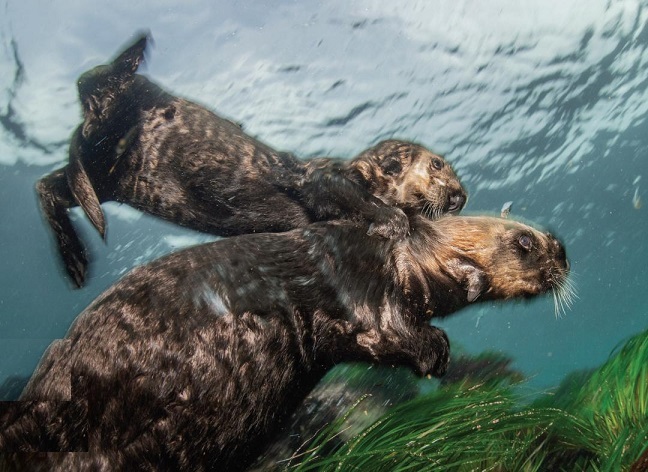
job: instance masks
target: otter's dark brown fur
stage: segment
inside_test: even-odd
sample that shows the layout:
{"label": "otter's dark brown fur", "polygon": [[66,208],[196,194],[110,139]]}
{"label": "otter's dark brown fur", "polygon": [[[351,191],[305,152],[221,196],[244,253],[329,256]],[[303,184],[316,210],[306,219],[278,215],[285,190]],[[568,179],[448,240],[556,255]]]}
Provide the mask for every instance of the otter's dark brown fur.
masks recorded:
{"label": "otter's dark brown fur", "polygon": [[401,241],[368,236],[366,224],[347,221],[321,223],[284,233],[246,235],[226,239],[180,251],[135,269],[103,294],[79,316],[64,339],[52,343],[22,395],[23,402],[5,412],[0,433],[0,450],[89,451],[84,454],[52,454],[35,457],[18,454],[5,457],[15,466],[35,470],[102,470],[108,463],[111,470],[243,470],[262,450],[270,438],[332,365],[347,361],[366,361],[380,364],[409,366],[420,375],[442,376],[448,363],[449,347],[445,332],[429,324],[430,318],[447,316],[472,302],[534,296],[560,286],[568,271],[564,248],[554,237],[514,221],[497,218],[448,216],[435,221],[413,216],[411,236]]}
{"label": "otter's dark brown fur", "polygon": [[68,273],[78,287],[84,284],[87,265],[86,250],[67,214],[70,207],[81,206],[96,229],[105,237],[106,225],[101,203],[107,201],[127,203],[140,210],[193,229],[222,236],[259,232],[278,232],[304,226],[312,222],[341,218],[364,219],[372,223],[369,232],[390,238],[402,238],[409,229],[405,212],[423,212],[431,216],[461,211],[467,197],[452,169],[443,159],[417,144],[395,140],[381,142],[351,161],[331,159],[300,160],[289,154],[278,152],[244,133],[239,125],[216,115],[202,106],[169,94],[143,76],[135,73],[144,56],[147,38],[142,36],[108,65],[98,66],[79,77],[78,86],[85,119],[72,135],[69,151],[69,164],[38,181],[37,188],[42,210],[57,239],[58,247]]}

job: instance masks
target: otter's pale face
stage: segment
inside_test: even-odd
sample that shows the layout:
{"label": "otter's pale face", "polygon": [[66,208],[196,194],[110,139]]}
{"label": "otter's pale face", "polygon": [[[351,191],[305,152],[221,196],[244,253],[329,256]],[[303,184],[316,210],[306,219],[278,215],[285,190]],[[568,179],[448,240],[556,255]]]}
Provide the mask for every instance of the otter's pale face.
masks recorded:
{"label": "otter's pale face", "polygon": [[[424,203],[420,208],[424,216],[431,218],[436,218],[444,213],[459,213],[463,208],[467,200],[467,195],[453,169],[442,157],[432,153],[424,148],[420,148],[416,154],[409,171],[402,176],[400,185],[405,195],[422,195]],[[418,208],[421,203],[420,199],[411,202],[411,207]]]}
{"label": "otter's pale face", "polygon": [[419,145],[405,141],[389,140],[380,143],[364,153],[381,171],[380,175],[373,175],[372,179],[381,182],[371,191],[388,205],[396,206],[419,213],[430,219],[436,219],[446,213],[458,213],[466,203],[467,195],[451,166],[441,157]]}
{"label": "otter's pale face", "polygon": [[557,313],[570,303],[574,293],[568,278],[569,266],[564,247],[553,235],[539,231],[527,225],[507,219],[490,217],[454,217],[441,219],[433,223],[438,240],[434,253],[435,260],[465,289],[465,300],[469,303],[479,300],[500,300],[516,298],[528,298],[552,291]]}
{"label": "otter's pale face", "polygon": [[565,285],[569,271],[569,265],[563,245],[552,235],[548,233],[542,233],[526,225],[518,223],[511,225],[504,224],[504,230],[498,233],[494,242],[494,249],[490,255],[491,262],[487,268],[490,282],[489,296],[497,298],[507,298],[530,297],[554,290],[561,290]]}

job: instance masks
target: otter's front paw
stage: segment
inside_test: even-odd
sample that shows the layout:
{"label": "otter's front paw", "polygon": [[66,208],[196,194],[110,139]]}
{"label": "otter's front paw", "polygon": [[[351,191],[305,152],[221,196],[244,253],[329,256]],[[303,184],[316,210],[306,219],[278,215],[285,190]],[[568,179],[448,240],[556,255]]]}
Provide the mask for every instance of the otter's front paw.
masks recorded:
{"label": "otter's front paw", "polygon": [[448,367],[450,354],[450,344],[446,333],[442,330],[436,327],[426,324],[417,328],[411,343],[409,344],[416,348],[412,353],[412,365],[416,373],[421,376],[427,376],[442,377],[446,372]]}
{"label": "otter's front paw", "polygon": [[377,235],[389,239],[403,239],[408,235],[410,227],[408,219],[406,215],[401,209],[393,207],[386,207],[379,210],[372,218],[373,221],[369,227],[367,234],[370,236]]}
{"label": "otter's front paw", "polygon": [[431,375],[435,377],[440,377],[444,375],[448,368],[450,356],[450,345],[449,340],[445,332],[438,328],[431,326],[433,331],[433,335],[436,339],[434,346],[436,356],[436,360],[430,372]]}

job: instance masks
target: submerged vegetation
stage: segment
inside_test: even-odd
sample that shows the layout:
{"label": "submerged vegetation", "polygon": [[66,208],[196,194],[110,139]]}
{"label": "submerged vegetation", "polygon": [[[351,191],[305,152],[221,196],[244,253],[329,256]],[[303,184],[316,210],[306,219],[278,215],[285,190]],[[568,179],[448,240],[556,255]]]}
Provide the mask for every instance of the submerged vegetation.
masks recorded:
{"label": "submerged vegetation", "polygon": [[333,453],[330,446],[348,427],[350,413],[333,423],[291,462],[288,469],[300,471],[322,470],[327,471],[437,471],[441,470],[464,471],[628,471],[635,472],[648,470],[648,330],[631,339],[601,367],[593,371],[571,374],[553,394],[531,401],[520,395],[519,379],[509,371],[496,369],[500,374],[483,377],[467,375],[457,377],[455,381],[443,384],[437,389],[395,406],[369,426],[335,447]]}

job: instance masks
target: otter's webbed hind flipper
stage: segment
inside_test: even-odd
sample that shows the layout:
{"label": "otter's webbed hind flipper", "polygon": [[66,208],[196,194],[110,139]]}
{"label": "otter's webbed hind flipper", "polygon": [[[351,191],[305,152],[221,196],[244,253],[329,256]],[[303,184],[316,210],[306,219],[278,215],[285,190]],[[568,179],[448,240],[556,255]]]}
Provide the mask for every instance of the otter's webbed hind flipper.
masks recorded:
{"label": "otter's webbed hind flipper", "polygon": [[93,97],[95,102],[94,106],[101,102],[101,98],[117,93],[119,93],[119,87],[135,74],[138,68],[144,60],[144,53],[148,42],[152,40],[148,33],[143,33],[138,36],[137,40],[121,52],[111,63],[97,66],[83,73],[78,79],[77,84],[79,95],[82,102]]}
{"label": "otter's webbed hind flipper", "polygon": [[112,65],[114,73],[129,74],[133,75],[144,60],[144,54],[148,42],[153,43],[151,35],[147,30],[138,34],[137,39],[113,60]]}
{"label": "otter's webbed hind flipper", "polygon": [[147,33],[142,33],[137,40],[120,53],[113,61],[108,64],[97,66],[83,73],[79,78],[77,82],[79,97],[83,109],[84,121],[82,127],[84,139],[99,141],[108,128],[121,119],[120,114],[124,112],[124,107],[119,105],[119,98],[130,86],[133,82],[138,68],[145,59],[144,53],[148,42],[152,41]]}
{"label": "otter's webbed hind flipper", "polygon": [[36,185],[36,190],[40,201],[41,209],[56,238],[60,255],[64,263],[67,272],[78,288],[83,287],[87,268],[86,248],[81,241],[69,217],[68,210],[77,205],[68,185],[66,173],[66,167],[55,171],[39,180]]}
{"label": "otter's webbed hind flipper", "polygon": [[91,181],[83,165],[82,159],[83,151],[83,138],[80,126],[74,133],[72,137],[69,149],[69,162],[66,172],[68,186],[77,204],[81,207],[101,236],[104,240],[106,230],[105,219],[101,204]]}

